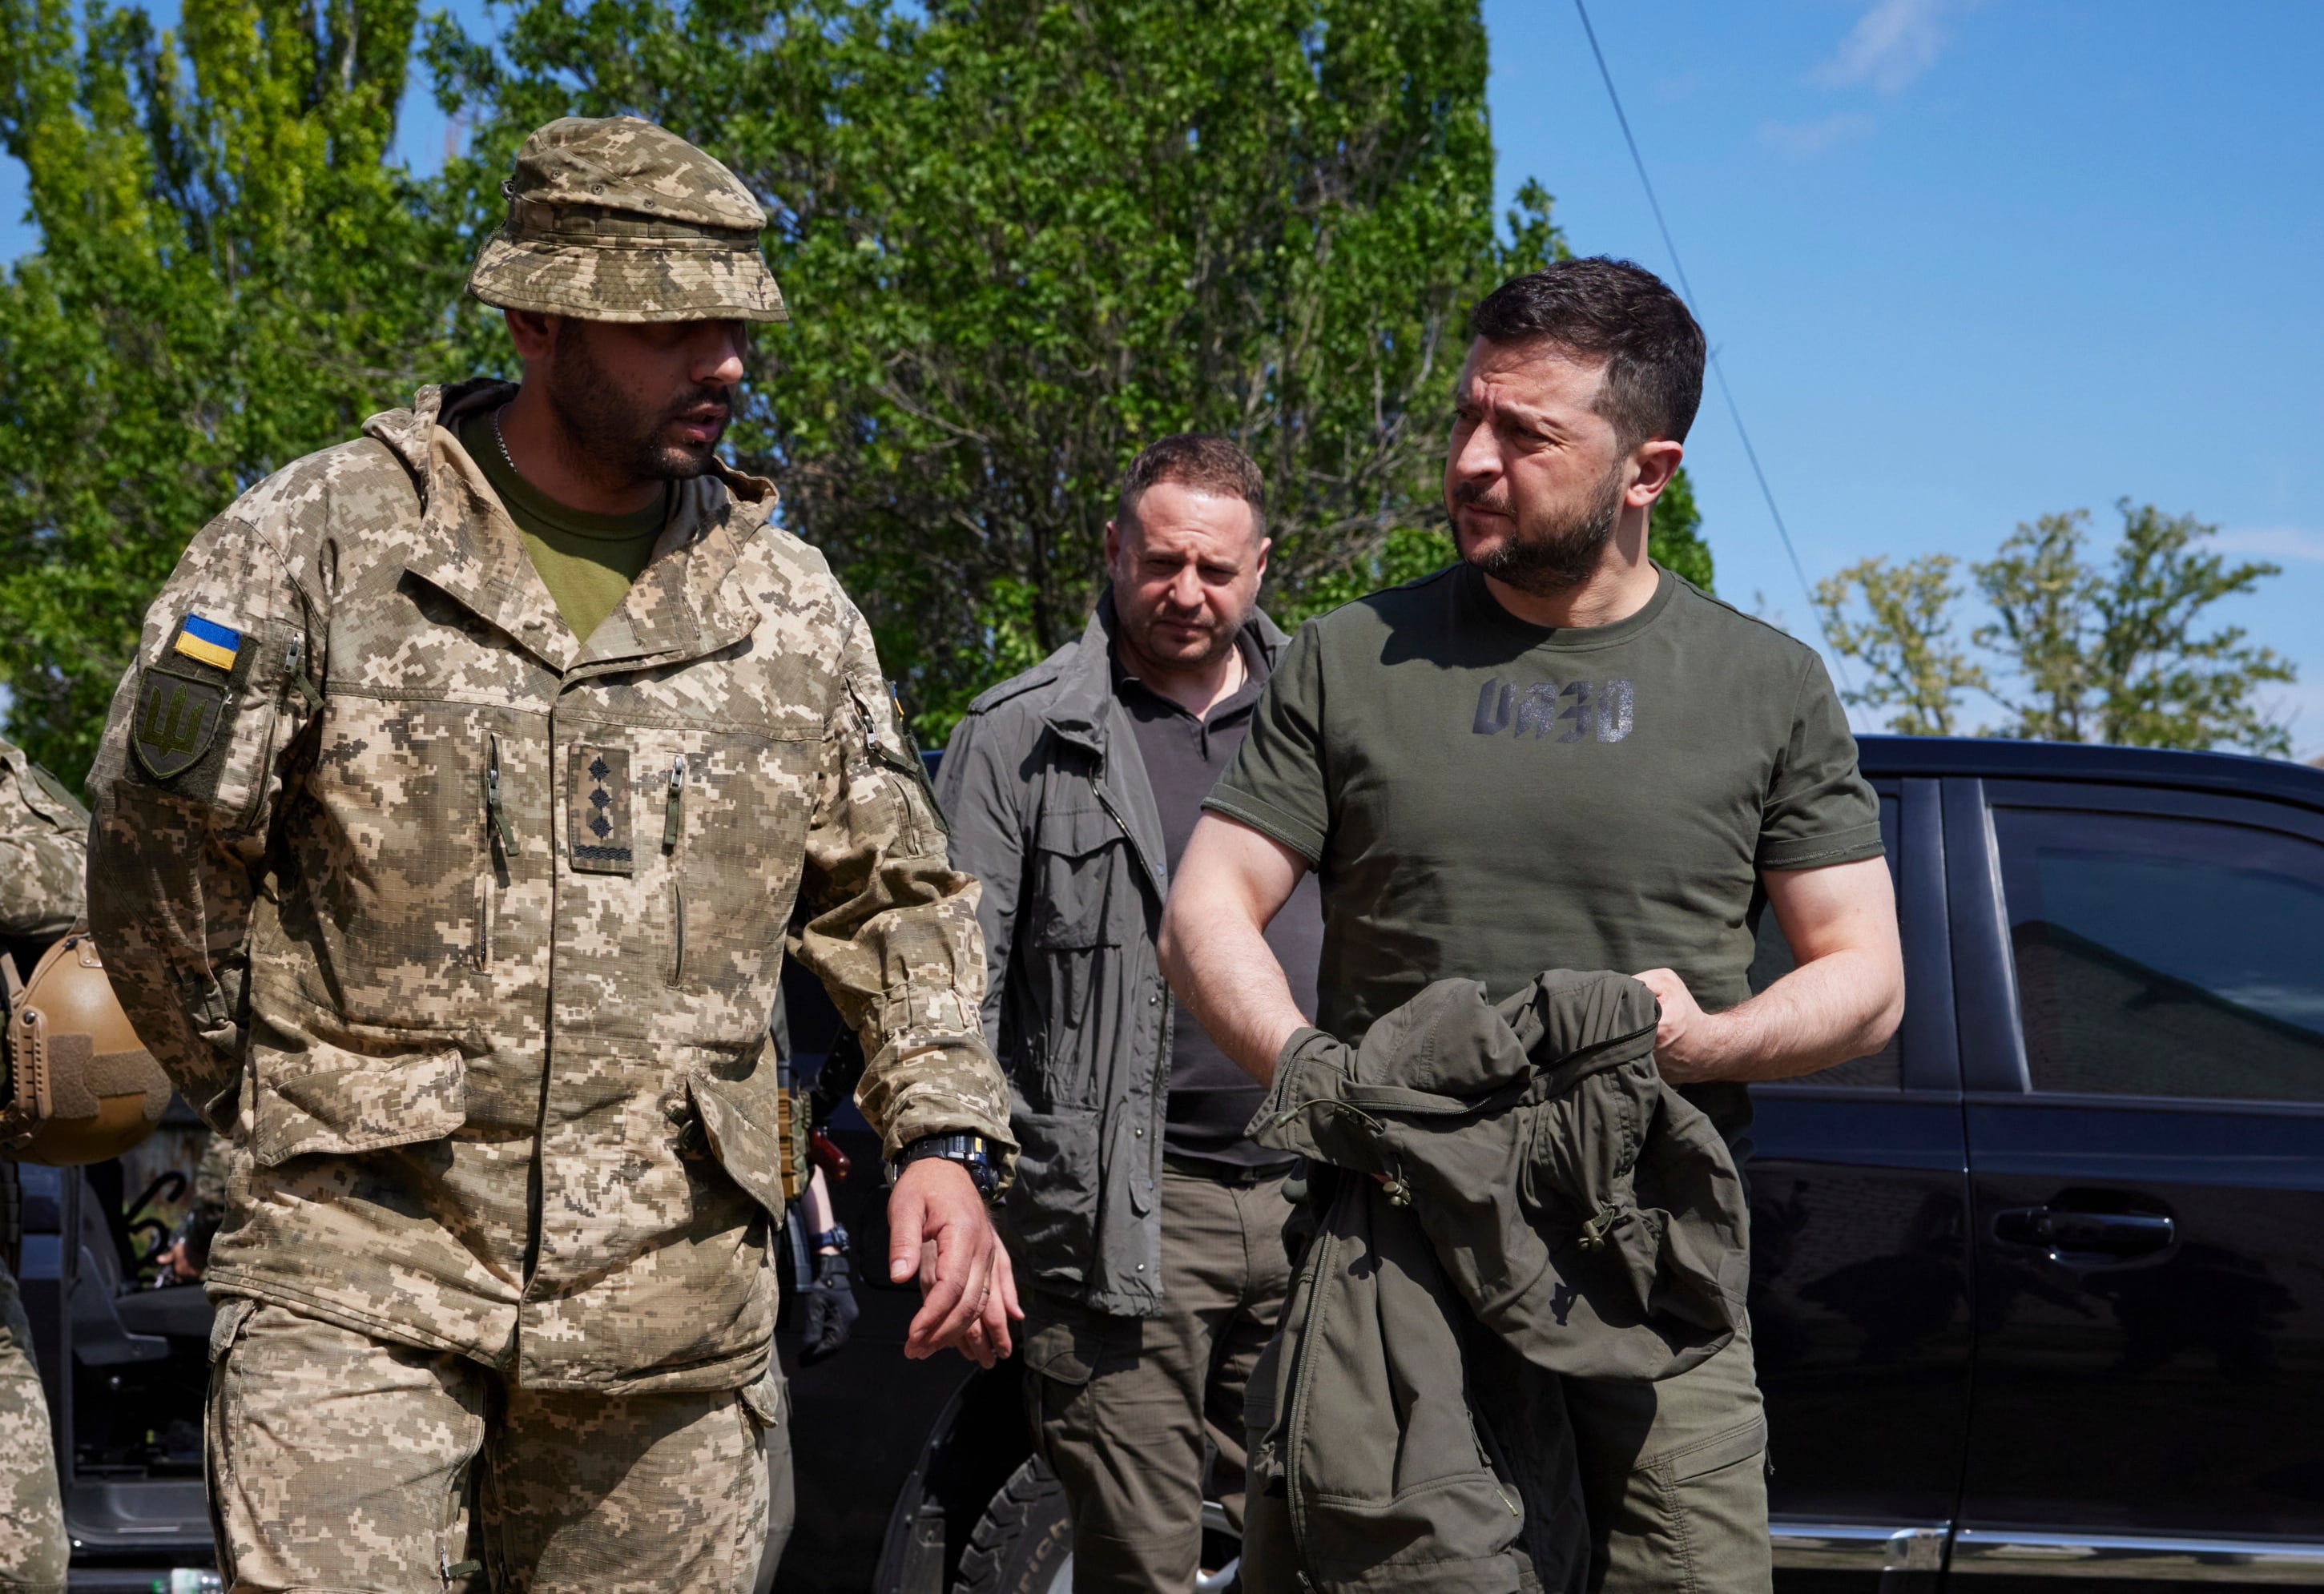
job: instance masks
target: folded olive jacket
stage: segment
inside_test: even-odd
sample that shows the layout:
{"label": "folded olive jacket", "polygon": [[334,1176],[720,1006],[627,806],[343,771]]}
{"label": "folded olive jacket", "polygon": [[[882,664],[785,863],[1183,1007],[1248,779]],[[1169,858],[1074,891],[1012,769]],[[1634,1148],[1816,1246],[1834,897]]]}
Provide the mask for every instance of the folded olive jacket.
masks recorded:
{"label": "folded olive jacket", "polygon": [[[1247,1411],[1255,1486],[1285,1488],[1301,1571],[1318,1590],[1516,1591],[1527,1557],[1552,1589],[1586,1563],[1586,1530],[1574,1496],[1506,1475],[1474,1422],[1462,1341],[1480,1327],[1535,1368],[1571,1377],[1663,1379],[1698,1365],[1727,1343],[1743,1321],[1748,1270],[1745,1202],[1731,1158],[1710,1120],[1662,1082],[1652,1057],[1657,1004],[1646,986],[1618,973],[1551,971],[1496,1006],[1475,981],[1442,980],[1382,1019],[1352,1048],[1312,1027],[1294,1034],[1251,1133],[1259,1141],[1371,1177],[1340,1178],[1296,1276],[1279,1333],[1253,1378]],[[1522,1500],[1572,1499],[1562,1522],[1526,1525]]]}

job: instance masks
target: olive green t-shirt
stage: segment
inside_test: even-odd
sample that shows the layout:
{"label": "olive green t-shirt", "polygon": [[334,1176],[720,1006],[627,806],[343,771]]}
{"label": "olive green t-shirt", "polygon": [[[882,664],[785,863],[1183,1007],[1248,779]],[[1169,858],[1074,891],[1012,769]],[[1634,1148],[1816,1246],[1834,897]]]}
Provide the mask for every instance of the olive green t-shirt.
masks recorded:
{"label": "olive green t-shirt", "polygon": [[[1707,1011],[1747,999],[1764,870],[1796,870],[1881,856],[1877,800],[1858,770],[1856,745],[1821,660],[1810,648],[1662,571],[1656,593],[1639,613],[1607,627],[1545,629],[1517,620],[1493,599],[1480,575],[1462,564],[1308,622],[1290,645],[1259,705],[1247,741],[1205,804],[1288,845],[1318,871],[1325,926],[1318,981],[1319,1027],[1352,1044],[1379,1018],[1443,977],[1477,978],[1497,1000],[1545,969],[1675,970]],[[1743,1156],[1750,1101],[1739,1083],[1686,1088]]]}
{"label": "olive green t-shirt", "polygon": [[672,494],[666,489],[659,502],[627,515],[604,515],[573,509],[540,493],[512,469],[500,449],[489,410],[466,417],[460,428],[461,444],[479,465],[517,527],[526,552],[569,628],[584,642],[620,604],[649,560],[669,515]]}

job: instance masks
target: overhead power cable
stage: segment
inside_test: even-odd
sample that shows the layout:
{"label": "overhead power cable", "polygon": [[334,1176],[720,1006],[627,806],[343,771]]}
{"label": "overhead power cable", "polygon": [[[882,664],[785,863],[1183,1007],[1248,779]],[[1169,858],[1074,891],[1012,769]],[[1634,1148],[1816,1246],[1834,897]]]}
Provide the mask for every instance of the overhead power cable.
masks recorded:
{"label": "overhead power cable", "polygon": [[[1714,345],[1709,351],[1709,363],[1779,538],[1824,640],[1843,686],[1852,691],[1845,659],[1836,645],[1753,445]],[[1583,0],[1575,0],[1575,5],[1618,125],[1686,301],[1701,319],[1700,299],[1692,290],[1618,92]]]}

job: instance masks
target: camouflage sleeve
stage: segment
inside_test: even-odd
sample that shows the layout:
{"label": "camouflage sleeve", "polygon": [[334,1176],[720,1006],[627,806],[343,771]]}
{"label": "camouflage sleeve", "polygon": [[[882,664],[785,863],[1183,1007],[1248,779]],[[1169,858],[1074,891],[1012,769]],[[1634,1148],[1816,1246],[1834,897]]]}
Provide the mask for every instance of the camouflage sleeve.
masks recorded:
{"label": "camouflage sleeve", "polygon": [[821,980],[844,1018],[860,1036],[867,1063],[855,1099],[890,1155],[928,1133],[977,1131],[1001,1148],[1004,1174],[1013,1173],[1015,1143],[1009,1134],[1007,1090],[978,1021],[985,975],[983,946],[976,918],[978,883],[949,866],[943,828],[921,765],[900,733],[863,619],[843,597],[844,690],[825,731],[816,803],[807,841],[800,917],[790,950]]}
{"label": "camouflage sleeve", "polygon": [[87,813],[55,782],[12,745],[0,742],[0,935],[44,939],[65,935],[82,914],[87,844]]}
{"label": "camouflage sleeve", "polygon": [[97,811],[90,839],[88,914],[112,983],[134,1028],[190,1104],[216,1129],[232,1125],[243,1072],[248,930],[286,751],[309,720],[314,704],[316,610],[275,548],[230,511],[196,537],[147,615],[137,659],[118,687],[89,783]]}

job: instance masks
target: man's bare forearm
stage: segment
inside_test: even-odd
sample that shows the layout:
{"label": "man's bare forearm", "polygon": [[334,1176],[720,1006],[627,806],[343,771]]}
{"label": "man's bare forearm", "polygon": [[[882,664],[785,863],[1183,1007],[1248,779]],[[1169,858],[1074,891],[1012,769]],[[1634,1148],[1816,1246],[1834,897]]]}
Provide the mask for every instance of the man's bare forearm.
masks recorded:
{"label": "man's bare forearm", "polygon": [[1879,954],[1851,950],[1836,952],[1794,970],[1757,996],[1722,1013],[1697,1016],[1676,1048],[1665,1048],[1663,1072],[1676,1083],[1721,1080],[1749,1082],[1798,1077],[1878,1051],[1895,1029],[1902,1009],[1902,987],[1889,980],[1886,961]]}
{"label": "man's bare forearm", "polygon": [[1176,994],[1227,1055],[1262,1083],[1271,1083],[1276,1062],[1290,1035],[1308,1023],[1295,1002],[1283,969],[1264,937],[1265,927],[1290,894],[1304,867],[1277,844],[1240,825],[1206,815],[1190,842],[1165,911],[1157,951],[1163,971]]}

